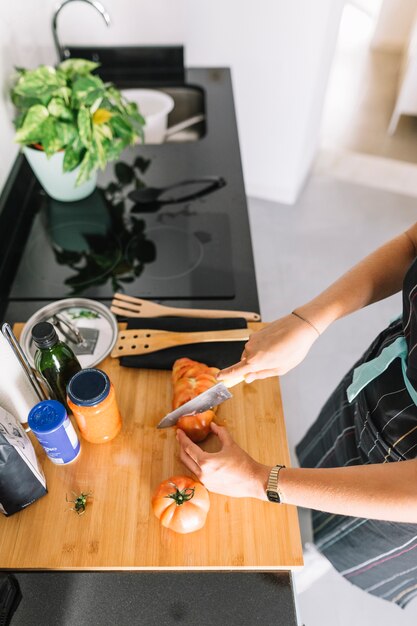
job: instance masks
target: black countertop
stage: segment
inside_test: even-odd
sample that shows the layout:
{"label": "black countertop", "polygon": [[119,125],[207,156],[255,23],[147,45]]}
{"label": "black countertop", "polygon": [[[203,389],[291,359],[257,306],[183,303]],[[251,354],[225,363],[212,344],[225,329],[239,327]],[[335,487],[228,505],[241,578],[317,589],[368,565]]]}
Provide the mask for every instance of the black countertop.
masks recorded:
{"label": "black countertop", "polygon": [[[209,176],[221,177],[223,184],[207,195],[191,202],[164,206],[154,213],[131,213],[133,203],[125,197],[132,185],[123,190],[126,214],[145,222],[145,235],[155,233],[155,227],[159,224],[173,231],[177,224],[192,223],[202,237],[201,249],[213,248],[207,266],[194,274],[192,279],[185,278],[178,288],[169,280],[153,280],[154,264],[144,262],[143,281],[130,284],[112,280],[98,286],[88,286],[75,294],[64,282],[75,273],[63,264],[58,264],[53,250],[45,244],[46,231],[45,222],[59,222],[63,233],[68,215],[86,216],[100,205],[117,202],[117,196],[107,192],[120,176],[120,167],[112,163],[98,176],[98,190],[90,197],[77,203],[62,203],[49,199],[40,188],[24,160],[19,160],[7,188],[8,199],[3,193],[3,210],[0,216],[0,243],[5,254],[0,268],[1,318],[9,322],[24,321],[35,311],[51,301],[73,295],[94,298],[108,304],[115,287],[131,295],[146,297],[174,306],[259,311],[253,256],[234,107],[230,71],[224,68],[197,69],[186,69],[186,84],[203,90],[205,97],[206,133],[199,140],[185,143],[167,143],[159,145],[139,145],[124,152],[120,161],[129,166],[138,161],[146,165],[138,175],[146,186],[164,187],[182,180],[198,179]],[[121,78],[117,82],[120,88],[133,87],[132,83]],[[213,225],[215,233],[204,240],[208,224]],[[148,291],[144,280],[148,274],[150,287]],[[10,215],[14,221],[10,233]]]}
{"label": "black countertop", "polygon": [[271,573],[248,573],[178,572],[174,574],[165,572],[144,573],[132,572],[87,572],[44,572],[40,573],[18,572],[16,576],[23,597],[11,622],[12,626],[31,626],[39,623],[45,626],[80,626],[89,625],[112,626],[117,623],[123,626],[174,626],[178,624],[186,626],[298,626],[292,586],[287,572]]}

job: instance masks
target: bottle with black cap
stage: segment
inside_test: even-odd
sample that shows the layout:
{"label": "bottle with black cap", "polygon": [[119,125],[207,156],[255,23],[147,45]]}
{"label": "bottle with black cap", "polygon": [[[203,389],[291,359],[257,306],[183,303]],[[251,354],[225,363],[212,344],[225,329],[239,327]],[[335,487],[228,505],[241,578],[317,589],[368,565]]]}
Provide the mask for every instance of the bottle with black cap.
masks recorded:
{"label": "bottle with black cap", "polygon": [[33,327],[31,332],[33,341],[38,348],[34,356],[35,367],[45,382],[52,398],[61,402],[69,412],[67,401],[67,386],[69,381],[73,375],[82,369],[80,363],[70,347],[60,340],[53,325],[48,322],[40,322]]}

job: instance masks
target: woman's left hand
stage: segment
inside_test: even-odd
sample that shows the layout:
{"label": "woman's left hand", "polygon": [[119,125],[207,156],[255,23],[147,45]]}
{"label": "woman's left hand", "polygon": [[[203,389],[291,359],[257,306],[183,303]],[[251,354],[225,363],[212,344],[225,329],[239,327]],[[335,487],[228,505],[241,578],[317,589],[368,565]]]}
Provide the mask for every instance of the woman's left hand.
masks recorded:
{"label": "woman's left hand", "polygon": [[218,437],[221,444],[220,452],[210,453],[206,452],[188,438],[182,430],[178,429],[176,436],[180,446],[180,458],[183,463],[206,487],[211,492],[234,497],[251,497],[266,500],[265,488],[271,468],[257,462],[235,443],[229,432],[225,428],[211,422],[211,431]]}

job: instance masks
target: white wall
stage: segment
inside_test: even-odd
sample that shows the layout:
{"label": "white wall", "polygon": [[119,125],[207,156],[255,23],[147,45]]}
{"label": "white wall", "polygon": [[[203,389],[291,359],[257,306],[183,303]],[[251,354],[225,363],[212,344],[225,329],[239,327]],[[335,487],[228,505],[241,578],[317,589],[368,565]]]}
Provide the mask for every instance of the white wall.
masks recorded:
{"label": "white wall", "polygon": [[13,117],[13,109],[9,99],[8,91],[15,66],[35,66],[40,63],[50,62],[52,58],[52,39],[49,26],[50,16],[56,0],[43,0],[39,3],[32,0],[19,0],[14,2],[1,2],[0,7],[0,146],[0,191],[3,186],[18,152],[18,147],[13,140],[14,129],[11,121]]}
{"label": "white wall", "polygon": [[[308,171],[317,145],[320,117],[327,80],[344,0],[264,0],[260,3],[223,0],[190,0],[186,13],[188,18],[187,41],[187,57],[192,64],[227,65],[232,67],[234,88],[247,193],[254,196],[290,203],[294,201]],[[199,23],[204,23],[204,28],[191,28]]]}
{"label": "white wall", "polygon": [[[261,4],[247,0],[102,0],[112,19],[112,26],[107,28],[101,18],[90,6],[77,2],[64,8],[57,22],[62,43],[143,44],[184,42],[186,49],[186,61],[188,66],[231,66],[232,72],[246,186],[248,194],[278,201],[293,202],[304,181],[316,149],[322,105],[344,0],[262,0]],[[20,0],[0,8],[0,27],[2,54],[0,61],[0,79],[3,85],[14,63],[32,67],[39,62],[53,62],[55,58],[50,31],[50,21],[56,0]],[[5,139],[0,146],[0,188],[16,154],[16,150],[11,141],[10,112],[2,98],[0,102],[0,136]]]}
{"label": "white wall", "polygon": [[372,47],[376,49],[392,51],[401,51],[408,40],[417,9],[417,0],[383,0],[372,41]]}

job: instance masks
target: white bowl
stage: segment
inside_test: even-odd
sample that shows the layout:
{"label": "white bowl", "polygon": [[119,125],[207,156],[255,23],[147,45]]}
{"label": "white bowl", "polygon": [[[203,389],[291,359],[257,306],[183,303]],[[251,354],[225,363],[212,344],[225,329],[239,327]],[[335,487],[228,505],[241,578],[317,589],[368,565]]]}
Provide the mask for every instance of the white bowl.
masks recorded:
{"label": "white bowl", "polygon": [[127,100],[136,102],[140,113],[145,119],[146,124],[144,130],[144,143],[149,144],[159,144],[165,142],[165,135],[167,128],[168,115],[174,107],[175,102],[172,97],[162,91],[146,89],[126,89],[121,92]]}

